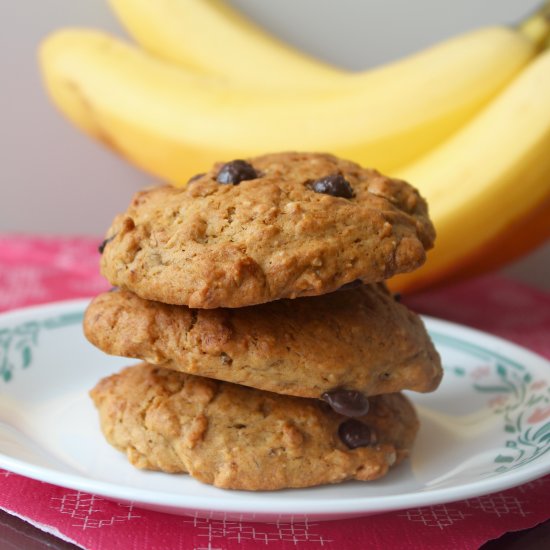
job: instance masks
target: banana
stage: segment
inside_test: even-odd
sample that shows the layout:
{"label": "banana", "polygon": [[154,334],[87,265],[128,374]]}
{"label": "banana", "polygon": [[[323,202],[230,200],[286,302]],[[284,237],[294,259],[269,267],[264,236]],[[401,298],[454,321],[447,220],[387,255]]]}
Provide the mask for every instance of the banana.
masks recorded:
{"label": "banana", "polygon": [[[177,65],[203,73],[232,79],[255,89],[280,89],[299,90],[340,89],[351,86],[371,86],[390,78],[402,79],[405,87],[418,68],[420,76],[428,79],[430,66],[436,68],[451,59],[448,49],[462,48],[469,53],[471,65],[480,67],[487,61],[489,78],[497,90],[506,83],[506,75],[502,81],[490,77],[492,63],[504,68],[508,52],[514,48],[514,42],[524,42],[524,34],[532,41],[534,46],[542,44],[548,35],[547,6],[520,23],[517,30],[506,28],[488,28],[443,42],[391,65],[354,74],[331,67],[307,56],[272,37],[247,20],[222,0],[109,0],[113,10],[132,37],[146,50]],[[514,61],[510,60],[510,77],[515,72]],[[467,71],[468,61],[464,59],[460,71]],[[456,72],[454,78],[460,79],[460,72]],[[476,60],[478,53],[483,59]],[[407,74],[409,64],[411,72]]]}
{"label": "banana", "polygon": [[[453,267],[444,277],[440,275],[434,281],[438,283],[444,282],[446,284],[463,280],[499,269],[519,258],[543,244],[550,238],[550,194],[541,203],[516,220],[508,221],[506,227],[501,230],[477,249],[471,251],[464,257],[458,258]],[[415,287],[411,286],[409,290]]]}
{"label": "banana", "polygon": [[345,76],[344,72],[314,59],[295,50],[266,33],[233,10],[225,3],[219,0],[109,0],[111,7],[131,36],[146,50],[167,60],[199,72],[221,76],[229,76],[254,87],[284,86],[312,88],[330,85],[335,77]]}
{"label": "banana", "polygon": [[534,43],[503,27],[471,33],[413,61],[393,65],[374,73],[369,85],[350,86],[338,91],[260,91],[210,76],[201,76],[157,59],[108,35],[96,31],[68,30],[55,33],[42,44],[40,57],[45,83],[55,103],[80,128],[109,145],[130,161],[162,179],[177,185],[183,185],[190,176],[217,161],[281,150],[302,150],[325,151],[389,172],[417,158],[448,136],[476,113],[520,70],[535,53]]}
{"label": "banana", "polygon": [[416,272],[396,279],[392,286],[403,291],[418,290],[441,280],[448,280],[465,265],[471,271],[484,252],[495,251],[497,256],[509,258],[508,252],[501,249],[510,245],[501,235],[514,236],[514,232],[525,228],[536,231],[536,235],[522,234],[520,239],[511,239],[512,247],[522,249],[522,239],[538,242],[550,235],[550,90],[550,51],[546,51],[533,61],[509,87],[471,122],[440,146],[416,162],[399,171],[397,176],[412,182],[417,186],[428,201],[438,235],[437,247],[429,253],[427,263]]}

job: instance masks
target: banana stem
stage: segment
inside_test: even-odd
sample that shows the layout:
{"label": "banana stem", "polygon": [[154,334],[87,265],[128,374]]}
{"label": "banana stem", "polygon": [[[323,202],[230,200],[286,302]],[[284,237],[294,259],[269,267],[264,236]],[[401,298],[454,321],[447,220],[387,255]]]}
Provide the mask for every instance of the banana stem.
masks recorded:
{"label": "banana stem", "polygon": [[543,49],[548,46],[548,42],[550,38],[550,0],[546,0],[535,12],[521,21],[516,26],[517,30],[528,38],[539,49]]}

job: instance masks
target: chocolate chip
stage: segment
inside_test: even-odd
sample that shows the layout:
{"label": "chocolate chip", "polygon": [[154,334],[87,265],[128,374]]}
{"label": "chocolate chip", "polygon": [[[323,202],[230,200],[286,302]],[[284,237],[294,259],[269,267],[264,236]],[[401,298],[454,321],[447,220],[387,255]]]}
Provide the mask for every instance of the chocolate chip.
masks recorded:
{"label": "chocolate chip", "polygon": [[399,303],[401,302],[402,297],[401,293],[395,293],[393,296],[394,300]]}
{"label": "chocolate chip", "polygon": [[204,173],[200,173],[196,174],[190,178],[189,177],[188,184],[204,176],[206,174]]}
{"label": "chocolate chip", "polygon": [[98,248],[98,252],[102,255],[104,251],[107,244],[108,244],[116,237],[116,233],[110,237],[106,239],[100,244]]}
{"label": "chocolate chip", "polygon": [[310,183],[309,186],[314,192],[319,193],[327,194],[332,196],[350,199],[355,196],[354,192],[349,182],[340,174],[333,174],[317,180]]}
{"label": "chocolate chip", "polygon": [[363,423],[355,419],[351,419],[341,423],[338,429],[338,434],[341,440],[348,448],[353,449],[360,447],[365,447],[376,443],[376,435],[370,427]]}
{"label": "chocolate chip", "polygon": [[234,160],[223,165],[219,171],[217,177],[217,181],[222,184],[230,184],[237,185],[242,181],[255,179],[259,176],[253,166],[243,160]]}
{"label": "chocolate chip", "polygon": [[366,415],[369,409],[369,403],[367,397],[359,391],[352,390],[336,389],[322,394],[321,398],[327,402],[335,412],[350,417],[356,417]]}
{"label": "chocolate chip", "polygon": [[363,285],[363,281],[361,279],[357,279],[343,285],[339,288],[336,290],[341,291],[342,291],[354,289],[359,287]]}

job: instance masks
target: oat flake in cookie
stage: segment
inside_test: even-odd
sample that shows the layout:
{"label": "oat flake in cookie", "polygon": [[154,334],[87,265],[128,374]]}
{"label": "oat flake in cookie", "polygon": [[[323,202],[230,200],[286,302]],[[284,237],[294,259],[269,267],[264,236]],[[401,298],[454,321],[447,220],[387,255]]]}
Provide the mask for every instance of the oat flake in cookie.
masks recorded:
{"label": "oat flake in cookie", "polygon": [[202,310],[145,300],[128,291],[115,291],[101,294],[92,301],[85,314],[83,331],[91,343],[110,354],[136,358],[172,369],[249,386],[278,393],[323,399],[343,415],[354,416],[365,414],[369,404],[364,396],[396,392],[405,389],[423,392],[434,391],[439,384],[442,374],[440,359],[419,317],[395,300],[382,283],[321,296],[278,301],[244,308],[221,308],[213,310]]}
{"label": "oat flake in cookie", "polygon": [[137,467],[174,473],[188,473],[200,481],[227,489],[268,490],[336,483],[351,479],[367,481],[380,478],[410,453],[418,428],[416,413],[407,399],[402,394],[389,394],[372,398],[369,414],[352,421],[335,413],[321,401],[284,396],[177,372],[141,363],[100,381],[91,394],[99,413],[102,430],[108,442],[126,454],[130,462]]}
{"label": "oat flake in cookie", "polygon": [[137,193],[126,213],[117,216],[107,234],[101,264],[102,273],[113,285],[129,290],[146,299],[198,308],[241,307],[287,298],[325,294],[357,279],[368,283],[381,281],[395,274],[415,270],[425,261],[425,250],[432,247],[435,236],[425,202],[414,188],[405,182],[385,177],[376,171],[324,154],[280,153],[215,165],[210,171],[190,181],[186,188],[158,187]]}

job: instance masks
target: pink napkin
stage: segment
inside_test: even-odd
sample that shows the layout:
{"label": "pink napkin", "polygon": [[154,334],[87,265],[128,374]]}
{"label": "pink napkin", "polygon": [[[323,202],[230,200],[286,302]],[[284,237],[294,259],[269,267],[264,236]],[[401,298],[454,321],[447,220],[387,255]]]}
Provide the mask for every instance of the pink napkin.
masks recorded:
{"label": "pink napkin", "polygon": [[[212,550],[267,548],[332,548],[342,550],[361,548],[384,549],[399,548],[422,549],[439,548],[470,549],[510,531],[528,528],[550,518],[550,475],[504,492],[458,502],[361,518],[331,522],[257,523],[201,519],[163,514],[109,501],[96,496],[39,482],[0,469],[0,508],[24,519],[44,530],[71,541],[86,549],[145,548],[149,550],[179,549]],[[0,310],[70,298],[92,296],[110,287],[97,273],[99,239],[79,238],[66,239],[17,236],[0,236]],[[512,340],[550,358],[550,295],[496,276],[489,276],[465,283],[416,295],[406,299],[407,305],[420,312],[473,326]]]}
{"label": "pink napkin", "polygon": [[88,549],[187,550],[253,550],[259,548],[286,550],[326,548],[330,550],[391,549],[423,550],[448,548],[455,550],[477,549],[481,544],[506,532],[534,526],[550,516],[548,495],[550,490],[550,476],[504,492],[458,502],[354,519],[324,522],[258,523],[201,519],[158,513],[108,501],[99,497],[38,482],[6,472],[3,478],[0,470],[0,508],[31,521],[35,525]]}

